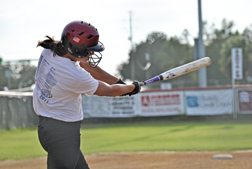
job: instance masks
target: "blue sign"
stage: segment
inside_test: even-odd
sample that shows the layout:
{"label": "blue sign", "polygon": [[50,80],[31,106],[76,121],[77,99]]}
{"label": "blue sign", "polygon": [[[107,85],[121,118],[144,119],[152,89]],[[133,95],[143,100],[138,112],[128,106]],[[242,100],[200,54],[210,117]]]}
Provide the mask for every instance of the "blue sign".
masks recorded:
{"label": "blue sign", "polygon": [[196,108],[199,107],[198,96],[186,96],[186,101],[187,107],[195,108],[194,107]]}

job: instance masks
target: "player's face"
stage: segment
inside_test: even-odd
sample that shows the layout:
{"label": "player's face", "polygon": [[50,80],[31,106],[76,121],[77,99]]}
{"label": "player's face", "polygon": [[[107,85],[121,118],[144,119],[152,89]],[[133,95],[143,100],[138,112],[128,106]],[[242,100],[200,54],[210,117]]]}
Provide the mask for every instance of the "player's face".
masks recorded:
{"label": "player's face", "polygon": [[90,56],[94,54],[94,52],[93,51],[89,51],[89,53],[87,57],[81,58],[76,58],[76,61],[85,62],[87,62]]}
{"label": "player's face", "polygon": [[90,56],[94,54],[94,51],[89,51],[89,55],[87,56]]}
{"label": "player's face", "polygon": [[89,57],[88,55],[87,57],[81,58],[76,58],[76,61],[85,62],[87,62]]}

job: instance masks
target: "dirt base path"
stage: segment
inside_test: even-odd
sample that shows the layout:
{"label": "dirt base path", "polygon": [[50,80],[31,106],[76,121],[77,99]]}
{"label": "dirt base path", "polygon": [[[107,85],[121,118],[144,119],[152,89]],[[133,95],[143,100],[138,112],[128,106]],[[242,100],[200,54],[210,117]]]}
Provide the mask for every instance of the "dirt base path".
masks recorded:
{"label": "dirt base path", "polygon": [[[126,153],[102,153],[98,154],[86,155],[85,157],[91,169],[252,169],[252,151],[237,151],[235,152],[176,152],[148,152]],[[46,169],[46,157],[33,159],[13,161],[14,160],[0,161],[0,169]],[[214,155],[221,155],[220,158],[213,158]]]}

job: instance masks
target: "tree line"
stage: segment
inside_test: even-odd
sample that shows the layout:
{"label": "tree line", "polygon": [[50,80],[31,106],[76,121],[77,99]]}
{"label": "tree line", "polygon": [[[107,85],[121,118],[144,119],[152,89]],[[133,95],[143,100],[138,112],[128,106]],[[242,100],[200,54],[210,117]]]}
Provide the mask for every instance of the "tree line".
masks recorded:
{"label": "tree line", "polygon": [[[135,68],[135,80],[142,81],[157,75],[167,70],[195,60],[194,47],[189,40],[190,33],[185,29],[180,37],[176,36],[170,37],[168,39],[167,35],[161,32],[153,32],[148,35],[145,41],[143,41],[135,45],[130,51],[128,61],[122,63],[118,66],[117,70],[124,80],[131,79],[131,62],[133,57]],[[213,24],[209,26],[205,21],[204,26],[204,36],[205,56],[212,58],[212,65],[207,68],[207,86],[220,86],[231,85],[232,81],[231,76],[231,48],[242,48],[243,54],[243,79],[235,82],[238,84],[251,84],[252,82],[252,56],[252,26],[245,28],[241,33],[237,30],[234,30],[235,22],[222,19],[221,28],[218,28]],[[198,71],[196,71],[191,73],[169,80],[173,88],[198,87]],[[151,88],[159,88],[161,83],[154,83],[148,86]],[[149,61],[151,64],[148,69],[144,69]],[[146,59],[146,54],[150,56]]]}
{"label": "tree line", "polygon": [[0,90],[6,90],[15,89],[24,88],[32,86],[35,82],[35,78],[36,66],[31,64],[31,61],[29,60],[17,61],[9,62],[11,61],[4,62],[0,57],[0,78],[1,76],[0,85]]}

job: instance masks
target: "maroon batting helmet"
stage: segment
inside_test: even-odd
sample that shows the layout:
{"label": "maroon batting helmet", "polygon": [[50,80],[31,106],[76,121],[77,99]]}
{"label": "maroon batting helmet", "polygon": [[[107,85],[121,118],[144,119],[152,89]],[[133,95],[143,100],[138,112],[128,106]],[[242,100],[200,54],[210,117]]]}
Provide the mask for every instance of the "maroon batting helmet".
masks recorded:
{"label": "maroon batting helmet", "polygon": [[[82,58],[88,56],[89,51],[102,52],[105,49],[103,44],[99,41],[99,34],[96,28],[89,23],[88,23],[81,21],[73,21],[66,25],[62,33],[61,39],[65,48],[69,51],[69,53],[75,57]],[[100,54],[100,56],[96,55],[92,58],[93,57],[89,58],[94,61],[98,59],[98,61],[95,61],[96,66],[100,61],[101,59],[101,53]]]}

